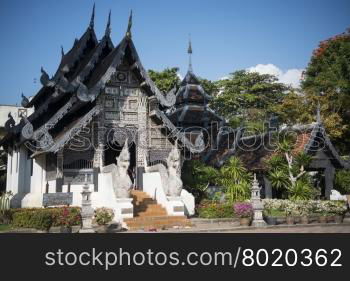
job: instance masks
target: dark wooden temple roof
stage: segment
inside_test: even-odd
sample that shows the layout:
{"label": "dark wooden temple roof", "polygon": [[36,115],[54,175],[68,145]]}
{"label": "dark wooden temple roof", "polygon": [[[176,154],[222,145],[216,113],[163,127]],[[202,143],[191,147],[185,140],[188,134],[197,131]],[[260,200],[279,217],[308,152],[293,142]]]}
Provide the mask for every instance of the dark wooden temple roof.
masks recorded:
{"label": "dark wooden temple roof", "polygon": [[65,128],[69,127],[74,120],[78,120],[92,108],[97,97],[110,79],[115,70],[123,63],[127,63],[148,95],[154,95],[162,108],[171,107],[175,102],[175,95],[173,91],[166,94],[160,92],[142,65],[131,37],[131,17],[129,21],[128,29],[125,36],[115,48],[110,38],[110,13],[109,16],[106,31],[103,38],[98,42],[94,30],[94,9],[89,26],[80,39],[75,41],[73,47],[65,54],[62,53],[62,59],[54,76],[51,79],[46,72],[42,69],[41,83],[44,85],[30,101],[25,103],[27,107],[35,106],[35,111],[25,121],[23,120],[18,124],[9,128],[8,134],[2,139],[0,145],[3,145],[5,148],[13,143],[19,144],[29,138],[24,138],[22,133],[24,128],[36,140],[44,136],[48,139],[56,142],[60,141],[54,136],[61,134]]}
{"label": "dark wooden temple roof", "polygon": [[[267,162],[272,156],[277,154],[277,148],[274,133],[272,132],[266,132],[262,134],[249,136],[239,135],[237,130],[222,136],[219,141],[218,149],[204,160],[209,164],[219,167],[225,163],[230,157],[234,156],[239,157],[247,168],[252,171],[265,171],[268,167]],[[292,133],[295,137],[294,147],[292,151],[292,154],[296,155],[303,152],[311,156],[313,156],[320,150],[324,151],[328,158],[336,168],[350,168],[350,163],[349,163],[341,158],[329,138],[321,122],[316,122],[308,125],[297,125],[281,129],[278,133]]]}
{"label": "dark wooden temple roof", "polygon": [[199,126],[206,127],[212,122],[224,122],[223,118],[218,115],[210,108],[208,104],[212,97],[208,94],[205,91],[201,85],[199,80],[196,76],[191,69],[187,73],[184,78],[181,82],[180,86],[176,93],[176,101],[173,107],[167,111],[167,115],[172,122],[180,125],[184,127],[193,126]]}

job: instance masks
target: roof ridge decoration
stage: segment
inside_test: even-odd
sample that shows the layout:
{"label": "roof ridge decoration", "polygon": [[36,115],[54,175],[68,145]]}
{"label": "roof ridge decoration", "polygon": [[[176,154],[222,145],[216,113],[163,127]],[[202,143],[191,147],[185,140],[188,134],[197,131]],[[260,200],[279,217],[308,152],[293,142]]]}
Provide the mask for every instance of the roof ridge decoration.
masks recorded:
{"label": "roof ridge decoration", "polygon": [[94,24],[95,10],[95,4],[94,2],[93,7],[90,21],[89,28],[92,29],[94,28]]}
{"label": "roof ridge decoration", "polygon": [[133,12],[131,8],[130,13],[130,15],[129,16],[127,29],[126,33],[126,37],[127,37],[131,39],[132,37],[131,30],[132,26],[132,22]]}
{"label": "roof ridge decoration", "polygon": [[111,26],[110,28],[111,22],[111,10],[109,10],[108,20],[107,23],[105,31],[105,36],[107,36],[105,37],[110,36],[111,32]]}
{"label": "roof ridge decoration", "polygon": [[61,56],[63,57],[65,55],[63,45],[61,45]]}
{"label": "roof ridge decoration", "polygon": [[4,126],[7,132],[10,132],[11,130],[15,125],[15,121],[10,111],[8,114],[8,119],[5,123]]}
{"label": "roof ridge decoration", "polygon": [[192,53],[193,53],[191,40],[191,36],[189,33],[189,43],[187,52],[189,56],[189,63],[188,70],[189,72],[193,72],[192,61]]}
{"label": "roof ridge decoration", "polygon": [[22,91],[21,96],[22,98],[21,105],[26,108],[28,106],[29,102],[28,98],[23,94],[23,93]]}
{"label": "roof ridge decoration", "polygon": [[169,136],[181,141],[182,144],[192,153],[199,153],[203,152],[206,147],[206,145],[203,138],[203,134],[199,134],[196,139],[194,144],[186,137],[185,133],[180,131],[169,119],[166,115],[165,113],[158,109],[156,109],[155,112],[156,115],[170,131],[170,132]]}

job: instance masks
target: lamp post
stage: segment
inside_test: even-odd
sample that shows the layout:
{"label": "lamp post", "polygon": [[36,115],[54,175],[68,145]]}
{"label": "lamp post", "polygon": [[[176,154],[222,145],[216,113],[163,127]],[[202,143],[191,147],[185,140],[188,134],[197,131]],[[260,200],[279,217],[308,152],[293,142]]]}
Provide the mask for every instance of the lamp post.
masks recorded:
{"label": "lamp post", "polygon": [[256,177],[256,174],[254,174],[254,178],[251,190],[251,201],[253,209],[254,214],[253,217],[252,226],[259,227],[264,226],[267,224],[266,223],[263,219],[263,205],[262,201],[260,197],[260,193],[261,187],[260,189],[259,184]]}
{"label": "lamp post", "polygon": [[95,232],[92,227],[92,219],[94,212],[93,208],[91,206],[91,192],[88,184],[86,183],[85,182],[83,189],[82,193],[81,191],[82,197],[82,210],[81,214],[82,218],[82,227],[79,232],[82,233],[93,233]]}

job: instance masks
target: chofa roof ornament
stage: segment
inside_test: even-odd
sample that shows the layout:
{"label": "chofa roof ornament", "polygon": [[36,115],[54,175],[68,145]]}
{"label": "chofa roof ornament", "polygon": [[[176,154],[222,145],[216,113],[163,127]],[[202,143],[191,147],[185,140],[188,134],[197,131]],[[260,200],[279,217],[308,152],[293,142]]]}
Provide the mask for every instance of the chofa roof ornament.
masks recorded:
{"label": "chofa roof ornament", "polygon": [[110,36],[111,30],[111,26],[110,28],[111,22],[111,9],[109,12],[108,19],[105,31],[105,36]]}
{"label": "chofa roof ornament", "polygon": [[7,131],[9,132],[15,125],[15,121],[10,111],[8,114],[8,119],[5,123],[4,126],[6,130]]}
{"label": "chofa roof ornament", "polygon": [[42,74],[40,78],[40,81],[43,86],[51,86],[51,83],[53,87],[53,85],[52,81],[51,81],[49,76],[46,71],[45,71],[43,67],[41,67],[41,72]]}
{"label": "chofa roof ornament", "polygon": [[22,93],[21,95],[22,99],[21,104],[23,107],[27,107],[27,106],[29,103],[29,101],[27,97]]}
{"label": "chofa roof ornament", "polygon": [[94,28],[94,24],[95,10],[95,3],[94,3],[92,12],[90,21],[89,28],[92,29]]}
{"label": "chofa roof ornament", "polygon": [[131,9],[129,17],[127,30],[126,35],[129,39],[130,38],[132,37],[131,31],[132,25],[132,19],[133,13]]}

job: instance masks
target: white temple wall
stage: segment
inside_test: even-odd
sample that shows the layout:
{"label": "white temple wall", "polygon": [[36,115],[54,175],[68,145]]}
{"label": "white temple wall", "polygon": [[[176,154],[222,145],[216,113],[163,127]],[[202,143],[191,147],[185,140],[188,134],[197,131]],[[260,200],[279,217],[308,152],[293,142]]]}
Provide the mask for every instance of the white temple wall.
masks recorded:
{"label": "white temple wall", "polygon": [[12,191],[12,167],[13,155],[12,155],[9,153],[7,153],[7,158],[8,156],[7,163],[7,169],[6,186],[6,191]]}
{"label": "white temple wall", "polygon": [[32,174],[30,182],[31,182],[31,187],[30,192],[33,193],[44,193],[45,184],[44,177],[44,164],[45,162],[44,155],[41,155],[33,159],[33,174]]}
{"label": "white temple wall", "polygon": [[17,194],[18,192],[18,163],[19,153],[18,151],[14,149],[12,155],[11,164],[13,165],[10,167],[11,171],[11,179],[9,189],[13,194]]}

